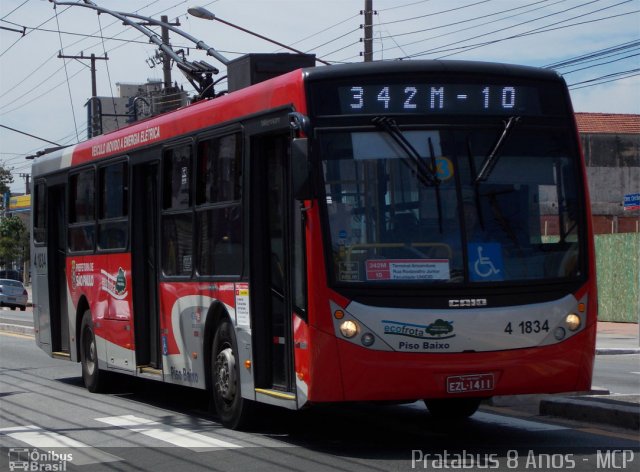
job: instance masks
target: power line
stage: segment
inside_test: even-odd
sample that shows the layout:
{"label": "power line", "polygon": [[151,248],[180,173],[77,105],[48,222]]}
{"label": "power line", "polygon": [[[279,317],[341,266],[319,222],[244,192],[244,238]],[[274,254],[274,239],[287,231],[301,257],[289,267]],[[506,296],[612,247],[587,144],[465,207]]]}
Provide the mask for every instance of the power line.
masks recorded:
{"label": "power line", "polygon": [[[437,52],[443,48],[457,44],[464,43],[473,39],[476,39],[494,34],[506,30],[511,29],[543,19],[553,16],[555,16],[580,7],[600,1],[601,0],[592,0],[583,5],[576,6],[557,12],[545,15],[529,20],[525,21],[497,30],[493,30],[489,32],[474,36],[450,43],[428,50],[413,54],[405,58],[417,57],[434,51]],[[478,43],[482,45],[491,43]],[[462,48],[456,48],[451,50],[460,49]],[[464,48],[469,46],[464,46]]]}
{"label": "power line", "polygon": [[11,131],[31,137],[51,144],[58,146],[59,144],[43,138],[37,136],[20,130],[15,129],[5,125],[0,125],[0,127],[7,129]]}
{"label": "power line", "polygon": [[[544,15],[535,19],[519,23],[505,28],[474,36],[410,55],[407,58],[422,56],[431,53],[435,54],[438,53],[459,50],[455,54],[469,50],[503,41],[554,30],[578,25],[584,23],[579,23],[558,28],[549,28],[552,26],[567,22],[568,21],[595,13],[634,1],[635,0],[625,0],[617,4],[569,18],[524,32],[498,39],[449,49],[442,49],[457,44],[464,43],[470,40],[487,36],[509,29],[531,23],[535,21],[553,16],[600,1],[601,0],[591,0],[591,1],[579,6],[572,7],[555,13]],[[613,17],[607,17],[592,21],[600,21],[604,19],[608,19]],[[447,57],[448,56],[442,56],[438,58]]]}
{"label": "power line", "polygon": [[29,0],[25,0],[24,2],[15,8],[10,12],[0,19],[0,20],[4,20],[9,16],[19,9],[27,3],[29,2]]}
{"label": "power line", "polygon": [[[80,141],[77,131],[77,124],[76,120],[72,94],[71,89],[68,72],[66,67],[67,63],[65,59],[63,59],[67,85],[69,96],[74,124],[76,129],[76,134],[78,142]],[[60,45],[60,52],[62,52],[64,48],[63,49],[62,37],[63,36],[59,35]],[[55,17],[57,25],[60,31],[59,18],[58,20],[57,9]],[[55,4],[54,7],[55,10]]]}
{"label": "power line", "polygon": [[[17,41],[12,44],[0,54],[0,57],[4,56],[18,41]],[[52,20],[52,19],[57,17],[57,11],[55,15],[37,26],[39,27],[47,23]],[[25,37],[32,32],[26,32],[20,39],[24,38]],[[62,11],[61,14],[67,11],[67,10],[72,7],[69,6]]]}
{"label": "power line", "polygon": [[554,63],[543,66],[546,68],[557,69],[583,62],[585,62],[590,59],[602,56],[605,56],[611,53],[619,51],[624,51],[629,48],[634,48],[640,46],[640,40],[635,40],[619,44],[598,50],[585,54]]}
{"label": "power line", "polygon": [[430,18],[434,16],[442,14],[460,10],[472,7],[481,4],[489,2],[493,0],[481,0],[474,3],[470,4],[437,12],[427,14],[408,18],[401,19],[383,23],[380,24],[384,26],[391,24],[399,23],[402,22],[411,21],[428,17]]}
{"label": "power line", "polygon": [[[391,35],[382,37],[382,39],[411,35],[434,30],[441,29],[490,17],[529,7],[541,3],[545,3],[551,0],[539,0],[539,1],[506,10],[502,10],[484,15],[479,16],[475,15],[471,18],[442,25]],[[403,47],[420,42],[462,32],[467,30],[476,28],[501,21],[545,8],[567,1],[565,0],[560,0],[550,5],[546,5],[512,15],[507,16],[465,28],[453,31],[440,35],[427,38],[409,43],[404,44]]]}
{"label": "power line", "polygon": [[608,61],[596,64],[594,64],[584,67],[564,72],[563,71],[563,76],[566,75],[580,71],[609,64],[617,62],[628,59],[632,57],[640,56],[640,53],[635,53],[637,54],[633,54],[625,56],[624,57]]}
{"label": "power line", "polygon": [[432,0],[419,0],[421,1],[417,1],[402,5],[391,7],[390,7],[383,9],[379,9],[376,11],[388,11],[407,7],[412,6],[417,4],[426,3]]}
{"label": "power line", "polygon": [[[571,90],[575,90],[592,86],[599,85],[606,83],[624,79],[640,75],[640,68],[636,68],[625,71],[622,71],[610,74],[603,75],[595,78],[578,82],[568,85]],[[576,87],[576,85],[583,85],[582,87]],[[610,79],[608,80],[602,80],[604,79]],[[590,84],[588,85],[584,85],[582,84]]]}

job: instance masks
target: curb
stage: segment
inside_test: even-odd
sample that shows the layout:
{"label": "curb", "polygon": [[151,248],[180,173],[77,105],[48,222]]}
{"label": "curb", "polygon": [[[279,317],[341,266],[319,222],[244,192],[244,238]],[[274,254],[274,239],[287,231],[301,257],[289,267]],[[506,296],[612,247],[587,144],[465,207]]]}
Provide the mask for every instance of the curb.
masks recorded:
{"label": "curb", "polygon": [[632,401],[625,401],[625,398],[636,397],[639,395],[621,395],[607,396],[589,395],[591,396],[548,398],[541,400],[539,410],[540,415],[553,416],[586,422],[606,424],[632,430],[640,431],[640,404]]}
{"label": "curb", "polygon": [[640,353],[640,348],[596,348],[596,355],[611,355],[632,354],[636,354]]}
{"label": "curb", "polygon": [[0,323],[0,332],[7,332],[11,333],[18,334],[35,337],[34,327],[17,324],[5,323]]}

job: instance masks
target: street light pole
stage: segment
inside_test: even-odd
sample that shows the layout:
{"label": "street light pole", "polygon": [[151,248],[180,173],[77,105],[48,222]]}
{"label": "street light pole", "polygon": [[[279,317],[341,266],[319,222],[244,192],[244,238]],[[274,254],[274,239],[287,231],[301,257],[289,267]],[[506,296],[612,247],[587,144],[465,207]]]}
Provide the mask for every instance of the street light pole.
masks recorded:
{"label": "street light pole", "polygon": [[[203,7],[192,7],[187,10],[189,14],[195,17],[208,20],[214,20],[264,40],[270,42],[295,53],[303,55],[306,53],[291,47],[272,39],[244,28],[222,19]],[[327,65],[331,65],[330,63],[319,58],[315,58],[316,61]]]}

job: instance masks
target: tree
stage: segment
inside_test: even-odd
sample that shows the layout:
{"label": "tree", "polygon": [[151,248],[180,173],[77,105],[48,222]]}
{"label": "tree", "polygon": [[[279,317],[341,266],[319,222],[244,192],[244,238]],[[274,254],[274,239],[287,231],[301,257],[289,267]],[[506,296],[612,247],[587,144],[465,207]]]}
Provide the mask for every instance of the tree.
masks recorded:
{"label": "tree", "polygon": [[0,195],[4,195],[6,193],[11,191],[9,186],[13,181],[12,169],[6,168],[4,164],[0,164]]}
{"label": "tree", "polygon": [[4,216],[0,220],[0,264],[6,268],[11,268],[16,263],[21,269],[21,265],[28,256],[29,240],[27,228],[20,217],[15,215]]}

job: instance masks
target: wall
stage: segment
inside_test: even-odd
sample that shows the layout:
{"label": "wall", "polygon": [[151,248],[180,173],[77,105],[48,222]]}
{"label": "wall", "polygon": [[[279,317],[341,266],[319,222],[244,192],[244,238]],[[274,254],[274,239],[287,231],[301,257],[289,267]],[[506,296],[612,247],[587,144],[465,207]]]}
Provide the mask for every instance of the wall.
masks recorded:
{"label": "wall", "polygon": [[640,192],[640,135],[634,134],[600,134],[582,133],[581,138],[582,146],[586,162],[595,234],[634,232],[640,232],[640,211],[623,211],[623,199],[625,194],[636,193]]}
{"label": "wall", "polygon": [[597,274],[599,307],[599,321],[630,322],[638,322],[640,314],[640,233],[625,233],[623,234],[604,234],[595,236]]}

